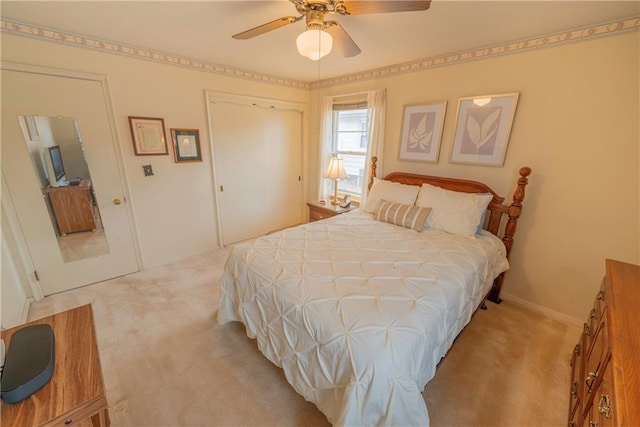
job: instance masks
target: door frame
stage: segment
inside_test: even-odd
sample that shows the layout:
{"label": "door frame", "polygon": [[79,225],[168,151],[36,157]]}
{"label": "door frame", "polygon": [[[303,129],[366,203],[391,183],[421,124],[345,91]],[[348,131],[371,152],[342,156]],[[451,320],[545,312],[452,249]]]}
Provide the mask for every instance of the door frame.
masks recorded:
{"label": "door frame", "polygon": [[[142,256],[131,196],[130,189],[124,164],[124,157],[121,145],[121,140],[116,123],[109,83],[107,75],[80,72],[4,61],[0,61],[0,69],[2,70],[61,77],[98,82],[101,86],[109,126],[113,136],[112,142],[114,150],[114,155],[119,180],[123,190],[126,202],[124,206],[129,220],[129,231],[131,235],[133,244],[136,264],[139,272],[143,269]],[[4,176],[2,176],[2,191],[3,213],[6,213],[16,247],[17,264],[16,268],[28,270],[23,272],[29,279],[29,283],[20,284],[26,289],[31,289],[36,301],[43,299],[43,293],[38,280],[34,273],[34,264],[23,236],[19,219],[13,205],[11,196],[5,184]],[[4,203],[9,199],[11,203]]]}
{"label": "door frame", "polygon": [[220,206],[220,195],[218,182],[213,133],[213,125],[211,120],[212,108],[212,104],[219,103],[228,103],[246,106],[258,106],[283,110],[292,110],[300,112],[301,116],[301,133],[300,137],[301,145],[301,198],[302,202],[299,208],[301,217],[304,218],[304,212],[307,189],[305,184],[307,172],[306,168],[308,152],[307,145],[308,124],[307,107],[305,103],[291,101],[279,99],[258,97],[246,95],[228,93],[209,90],[205,90],[205,99],[207,115],[207,120],[209,136],[211,173],[216,217],[216,222],[219,248],[225,247],[223,237],[222,222]]}

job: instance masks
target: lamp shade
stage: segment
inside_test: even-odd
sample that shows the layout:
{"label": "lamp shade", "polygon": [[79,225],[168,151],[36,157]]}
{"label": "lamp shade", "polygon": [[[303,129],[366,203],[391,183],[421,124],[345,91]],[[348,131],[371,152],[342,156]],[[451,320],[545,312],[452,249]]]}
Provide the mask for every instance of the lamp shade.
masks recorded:
{"label": "lamp shade", "polygon": [[344,168],[343,160],[342,158],[332,157],[329,164],[327,169],[324,175],[324,178],[328,178],[334,180],[342,179],[346,179],[348,176]]}
{"label": "lamp shade", "polygon": [[331,52],[333,39],[330,34],[325,31],[318,29],[308,29],[299,35],[296,41],[298,50],[300,54],[309,58],[312,60],[318,60],[324,56]]}

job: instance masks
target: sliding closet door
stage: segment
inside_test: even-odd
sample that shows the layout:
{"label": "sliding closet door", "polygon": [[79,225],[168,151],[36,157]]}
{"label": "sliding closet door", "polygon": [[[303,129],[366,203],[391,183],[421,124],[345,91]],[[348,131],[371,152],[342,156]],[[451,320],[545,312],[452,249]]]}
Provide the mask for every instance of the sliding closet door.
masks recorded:
{"label": "sliding closet door", "polygon": [[210,97],[209,110],[211,125],[220,232],[223,246],[267,234],[273,231],[300,224],[302,220],[302,112],[287,105],[277,106],[273,102],[242,97],[230,100]]}

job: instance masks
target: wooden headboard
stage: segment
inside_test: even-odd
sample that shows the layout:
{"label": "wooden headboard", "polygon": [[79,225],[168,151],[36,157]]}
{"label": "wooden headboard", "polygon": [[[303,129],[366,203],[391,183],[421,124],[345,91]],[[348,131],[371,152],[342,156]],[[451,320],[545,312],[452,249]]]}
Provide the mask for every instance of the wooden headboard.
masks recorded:
{"label": "wooden headboard", "polygon": [[[426,183],[449,190],[470,193],[490,193],[494,196],[487,208],[489,215],[482,227],[502,239],[506,249],[507,259],[513,243],[518,221],[522,211],[522,205],[525,195],[525,188],[528,183],[528,177],[531,173],[531,167],[522,167],[519,171],[519,178],[513,196],[511,204],[504,204],[505,198],[500,196],[485,184],[476,181],[399,172],[394,172],[384,176],[384,180],[419,186]],[[488,297],[493,302],[500,302],[499,294],[503,278],[503,273],[494,281],[494,285]],[[376,175],[377,163],[377,157],[373,156],[372,161],[371,174],[368,187],[370,189],[373,183],[373,179]]]}

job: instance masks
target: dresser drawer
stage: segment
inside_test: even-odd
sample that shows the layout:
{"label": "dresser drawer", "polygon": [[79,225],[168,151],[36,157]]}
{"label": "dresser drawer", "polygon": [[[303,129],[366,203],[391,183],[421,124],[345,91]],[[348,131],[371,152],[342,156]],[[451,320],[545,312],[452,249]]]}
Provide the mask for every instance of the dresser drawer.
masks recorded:
{"label": "dresser drawer", "polygon": [[582,412],[578,408],[581,402],[580,397],[582,394],[583,382],[582,377],[584,353],[586,351],[584,347],[585,338],[583,333],[578,344],[574,347],[574,351],[572,352],[570,365],[572,369],[571,372],[570,395],[569,410],[570,419],[569,424],[573,423],[577,425],[577,419]]}
{"label": "dresser drawer", "polygon": [[[585,366],[584,370],[585,376],[583,385],[585,390],[585,399],[590,399],[602,380],[603,373],[610,354],[609,352],[608,331],[606,324],[603,320],[599,325],[593,337],[593,342],[585,360]],[[602,318],[606,318],[607,311],[606,307]]]}
{"label": "dresser drawer", "polygon": [[584,420],[584,425],[591,427],[611,427],[616,425],[615,414],[615,406],[613,388],[613,377],[611,364],[608,363],[602,374],[602,380],[598,387],[594,392],[591,400],[587,404],[587,409]]}
{"label": "dresser drawer", "polygon": [[309,221],[316,221],[328,218],[332,216],[334,216],[315,210],[311,209],[309,213]]}

